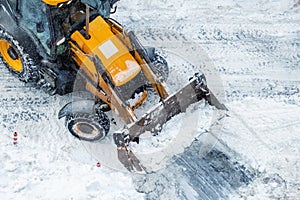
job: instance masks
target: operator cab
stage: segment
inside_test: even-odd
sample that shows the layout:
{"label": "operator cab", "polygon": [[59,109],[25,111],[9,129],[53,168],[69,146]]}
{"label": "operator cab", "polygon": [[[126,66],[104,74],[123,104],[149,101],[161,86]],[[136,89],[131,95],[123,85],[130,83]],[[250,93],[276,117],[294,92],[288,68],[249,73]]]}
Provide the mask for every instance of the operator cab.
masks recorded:
{"label": "operator cab", "polygon": [[40,44],[45,49],[47,54],[50,54],[50,49],[48,45],[47,46],[47,42],[50,38],[50,24],[47,15],[47,5],[42,2],[43,1],[29,0],[18,0],[18,5],[19,9],[20,19],[19,18],[20,25],[24,30],[32,32],[34,34],[28,34],[35,38],[33,40],[39,42],[39,46]]}
{"label": "operator cab", "polygon": [[[99,15],[105,18],[109,18],[111,7],[117,0],[45,0],[17,0],[16,7],[17,10],[20,15],[19,19],[21,28],[34,34],[30,34],[36,42],[38,46],[42,49],[41,53],[45,52],[47,57],[55,57],[64,53],[67,48],[63,45],[58,45],[69,39],[70,35],[76,30],[82,29],[85,25],[86,15],[89,14],[89,19],[92,20]],[[86,5],[88,5],[90,12],[86,14]]]}

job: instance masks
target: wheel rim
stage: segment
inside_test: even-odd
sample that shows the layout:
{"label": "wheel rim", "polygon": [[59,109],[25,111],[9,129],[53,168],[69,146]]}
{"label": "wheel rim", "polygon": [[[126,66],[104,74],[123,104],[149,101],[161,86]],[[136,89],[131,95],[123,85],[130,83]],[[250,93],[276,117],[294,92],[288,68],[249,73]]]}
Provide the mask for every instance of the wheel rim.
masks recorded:
{"label": "wheel rim", "polygon": [[4,40],[0,40],[0,53],[5,61],[13,71],[20,72],[22,72],[23,68],[22,62],[20,58],[20,57],[17,52],[8,41]]}
{"label": "wheel rim", "polygon": [[104,137],[104,134],[93,124],[92,124],[85,122],[78,122],[74,124],[73,129],[73,130],[78,136],[86,138],[90,138],[90,139],[98,137],[101,135],[100,139]]}

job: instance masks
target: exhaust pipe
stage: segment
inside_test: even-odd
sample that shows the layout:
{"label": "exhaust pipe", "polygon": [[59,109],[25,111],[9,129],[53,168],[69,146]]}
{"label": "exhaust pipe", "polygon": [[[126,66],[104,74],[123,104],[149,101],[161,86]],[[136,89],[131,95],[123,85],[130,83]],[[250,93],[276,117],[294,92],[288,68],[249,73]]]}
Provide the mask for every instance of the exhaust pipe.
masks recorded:
{"label": "exhaust pipe", "polygon": [[86,40],[90,39],[89,28],[89,24],[90,10],[88,5],[86,3],[86,30],[85,39],[88,39]]}

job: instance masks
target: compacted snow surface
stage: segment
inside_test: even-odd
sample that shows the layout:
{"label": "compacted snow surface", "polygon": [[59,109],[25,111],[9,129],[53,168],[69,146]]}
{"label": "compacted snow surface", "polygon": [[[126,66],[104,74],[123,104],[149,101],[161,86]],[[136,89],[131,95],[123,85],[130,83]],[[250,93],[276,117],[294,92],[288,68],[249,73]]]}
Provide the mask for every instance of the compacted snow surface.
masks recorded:
{"label": "compacted snow surface", "polygon": [[[201,102],[191,106],[187,111],[167,123],[160,136],[148,139],[140,146],[134,144],[132,148],[141,153],[163,152],[182,131],[196,141],[188,140],[174,146],[171,151],[178,154],[162,165],[162,169],[148,175],[128,174],[116,164],[117,159],[104,159],[88,145],[72,137],[64,127],[64,121],[56,119],[58,110],[71,99],[71,95],[63,96],[50,96],[35,88],[18,81],[1,64],[0,71],[0,121],[0,199],[298,199],[300,195],[300,78],[300,8],[299,1],[287,0],[256,0],[252,1],[232,0],[215,1],[169,0],[153,1],[121,0],[117,13],[112,16],[128,29],[133,29],[144,44],[159,47],[168,61],[171,69],[169,84],[170,90],[174,91],[186,83],[188,78],[193,75],[193,70],[204,72],[207,77],[209,87],[228,108],[227,116],[218,123],[214,120],[218,117],[217,111]],[[14,145],[14,131],[17,131],[17,144]],[[101,167],[95,166],[99,160]],[[146,104],[145,108],[152,107]]]}

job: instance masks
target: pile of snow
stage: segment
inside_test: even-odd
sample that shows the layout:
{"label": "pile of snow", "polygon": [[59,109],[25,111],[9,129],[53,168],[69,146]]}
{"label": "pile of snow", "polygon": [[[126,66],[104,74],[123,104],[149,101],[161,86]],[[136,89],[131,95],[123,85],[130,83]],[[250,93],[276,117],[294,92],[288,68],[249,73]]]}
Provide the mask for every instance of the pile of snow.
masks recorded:
{"label": "pile of snow", "polygon": [[[147,33],[139,35],[145,40],[156,35],[169,38],[170,32],[178,33],[170,36],[182,41],[185,37],[177,38],[180,33],[201,46],[211,58],[214,68],[205,72],[208,76],[214,69],[219,73],[224,87],[230,116],[223,124],[222,134],[218,134],[219,142],[230,148],[232,152],[237,153],[241,156],[240,162],[259,171],[261,175],[246,187],[239,189],[232,199],[297,199],[300,195],[299,124],[299,83],[299,0],[258,0],[252,1],[230,0],[203,1],[185,0],[156,1],[122,0],[115,18],[130,29],[141,29],[156,28],[162,30],[152,35]],[[120,166],[116,167],[105,161],[118,162],[115,151],[105,157],[93,150],[93,145],[99,150],[99,144],[84,144],[73,138],[66,130],[62,121],[56,120],[58,109],[66,103],[66,99],[62,97],[50,97],[17,81],[0,65],[1,116],[0,141],[0,199],[142,199],[148,197],[134,190],[135,185],[130,174],[118,171]],[[140,152],[155,152],[155,148],[162,150],[174,141],[173,134],[177,134],[183,116],[190,120],[189,126],[195,137],[201,137],[206,131],[211,110],[203,107],[201,102],[186,113],[176,117],[173,122],[166,124],[166,128],[160,136],[148,139],[135,148]],[[189,181],[182,190],[176,182],[177,171],[169,171],[174,179],[167,185],[159,185],[154,182],[151,186],[151,190],[159,190],[161,196],[177,198],[186,187],[188,191],[194,191]],[[174,82],[170,85],[175,88],[190,75],[185,65],[175,68],[177,60],[173,60]],[[208,58],[191,52],[199,52],[182,44],[178,49],[183,55],[190,54],[192,58],[202,60]],[[13,131],[18,131],[17,145],[13,144]],[[200,122],[198,127],[191,126],[195,116]],[[209,81],[209,85],[218,89],[219,84]],[[171,193],[163,193],[165,187],[170,187]],[[114,146],[108,146],[101,146],[104,150]],[[96,166],[97,161],[101,163],[101,168]],[[154,39],[148,43],[155,45]]]}

